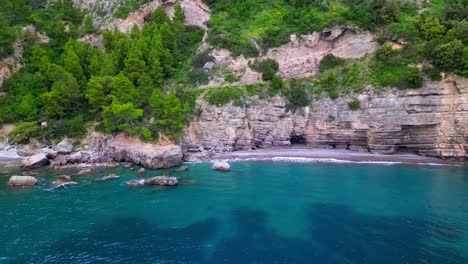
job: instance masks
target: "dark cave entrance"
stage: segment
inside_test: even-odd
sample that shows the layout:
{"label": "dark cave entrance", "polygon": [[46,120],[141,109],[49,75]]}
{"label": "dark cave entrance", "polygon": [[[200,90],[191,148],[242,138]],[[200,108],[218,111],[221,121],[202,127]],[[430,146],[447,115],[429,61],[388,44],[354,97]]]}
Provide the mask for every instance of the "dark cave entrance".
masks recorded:
{"label": "dark cave entrance", "polygon": [[306,138],[302,136],[291,136],[290,141],[291,145],[306,145]]}

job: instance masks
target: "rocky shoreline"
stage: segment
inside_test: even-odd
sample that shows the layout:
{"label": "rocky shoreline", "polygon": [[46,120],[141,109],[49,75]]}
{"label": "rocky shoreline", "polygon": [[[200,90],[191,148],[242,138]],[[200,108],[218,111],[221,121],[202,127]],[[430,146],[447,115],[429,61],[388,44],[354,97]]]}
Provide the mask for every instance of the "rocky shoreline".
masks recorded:
{"label": "rocky shoreline", "polygon": [[53,149],[43,149],[38,153],[28,156],[22,158],[14,154],[15,150],[10,150],[7,156],[5,155],[6,151],[0,151],[0,163],[15,163],[26,169],[33,169],[48,166],[53,169],[58,169],[74,167],[93,166],[117,166],[119,162],[130,163],[152,169],[168,168],[177,166],[185,162],[212,162],[217,160],[232,161],[263,160],[305,162],[330,162],[379,163],[425,165],[453,165],[466,166],[468,163],[463,161],[449,160],[403,153],[387,155],[347,150],[318,149],[298,147],[299,148],[286,148],[282,147],[265,149],[247,150],[240,150],[229,152],[218,152],[212,151],[190,152],[183,153],[178,151],[178,146],[172,146],[164,151],[160,151],[153,152],[143,149],[138,152],[132,152],[136,149],[133,145],[130,150],[117,148],[112,152],[106,147],[107,151],[81,150],[65,154],[61,153]]}

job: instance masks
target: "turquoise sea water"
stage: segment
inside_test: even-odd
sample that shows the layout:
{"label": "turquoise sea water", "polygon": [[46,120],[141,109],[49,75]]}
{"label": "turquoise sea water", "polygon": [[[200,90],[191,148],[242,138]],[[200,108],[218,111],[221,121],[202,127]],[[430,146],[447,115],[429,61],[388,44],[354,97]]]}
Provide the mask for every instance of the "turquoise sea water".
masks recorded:
{"label": "turquoise sea water", "polygon": [[[189,172],[177,173],[173,170],[147,171],[145,177],[164,174],[180,177],[181,183],[178,187],[156,187],[128,188],[124,182],[139,177],[135,171],[123,168],[94,168],[94,174],[86,176],[71,176],[80,186],[62,190],[48,190],[56,175],[65,174],[74,175],[78,170],[53,171],[39,170],[40,185],[32,188],[15,189],[7,187],[8,175],[0,175],[0,263],[468,263],[468,169],[464,167],[354,164],[294,163],[288,162],[258,161],[231,163],[233,171],[226,173],[212,171],[209,164],[190,164]],[[110,173],[117,173],[123,177],[114,181],[98,182],[99,178]]]}

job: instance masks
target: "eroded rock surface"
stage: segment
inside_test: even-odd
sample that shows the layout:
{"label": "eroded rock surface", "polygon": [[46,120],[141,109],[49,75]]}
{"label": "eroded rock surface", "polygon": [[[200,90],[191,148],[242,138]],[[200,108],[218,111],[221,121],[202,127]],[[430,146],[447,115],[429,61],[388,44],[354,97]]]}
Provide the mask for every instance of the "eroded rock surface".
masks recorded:
{"label": "eroded rock surface", "polygon": [[25,157],[21,160],[21,165],[23,168],[30,169],[39,168],[48,164],[49,164],[49,159],[48,159],[46,154],[44,153],[40,153],[31,156]]}
{"label": "eroded rock surface", "polygon": [[145,143],[121,135],[114,137],[107,135],[103,135],[95,133],[90,137],[91,157],[91,162],[108,162],[113,161],[122,162],[126,161],[152,169],[167,168],[179,165],[182,161],[183,154],[181,146],[175,145],[167,145],[165,146]]}
{"label": "eroded rock surface", "polygon": [[69,154],[73,152],[73,143],[72,141],[68,139],[65,139],[58,143],[55,149],[59,154]]}
{"label": "eroded rock surface", "polygon": [[[468,84],[466,78],[450,76],[439,82],[426,81],[423,88],[415,90],[394,90],[381,94],[375,94],[372,88],[361,94],[344,97],[334,100],[325,97],[313,102],[313,106],[300,109],[294,113],[287,111],[285,98],[278,96],[267,99],[250,98],[246,103],[250,107],[240,107],[230,104],[220,107],[209,104],[200,98],[197,103],[202,112],[185,130],[182,142],[185,151],[196,152],[205,149],[241,149],[264,148],[276,146],[289,146],[296,143],[314,147],[357,150],[384,153],[409,152],[429,156],[466,160],[468,145]],[[348,106],[348,102],[357,97],[361,101],[361,109],[352,112]]]}

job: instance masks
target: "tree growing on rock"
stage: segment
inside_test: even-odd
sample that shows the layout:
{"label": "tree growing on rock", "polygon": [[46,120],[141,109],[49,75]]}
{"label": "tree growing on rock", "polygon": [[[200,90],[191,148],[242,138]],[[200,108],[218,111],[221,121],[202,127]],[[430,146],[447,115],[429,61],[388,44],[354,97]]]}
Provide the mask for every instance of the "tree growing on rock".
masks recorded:
{"label": "tree growing on rock", "polygon": [[112,105],[103,107],[102,117],[104,122],[104,125],[106,132],[124,131],[131,135],[137,134],[140,130],[139,121],[143,116],[143,110],[137,108],[130,102],[124,104],[120,103],[116,100],[113,100]]}
{"label": "tree growing on rock", "polygon": [[164,101],[163,106],[161,119],[157,120],[158,124],[162,129],[166,135],[173,139],[179,137],[184,127],[184,111],[180,100],[176,97],[175,93],[171,92]]}

